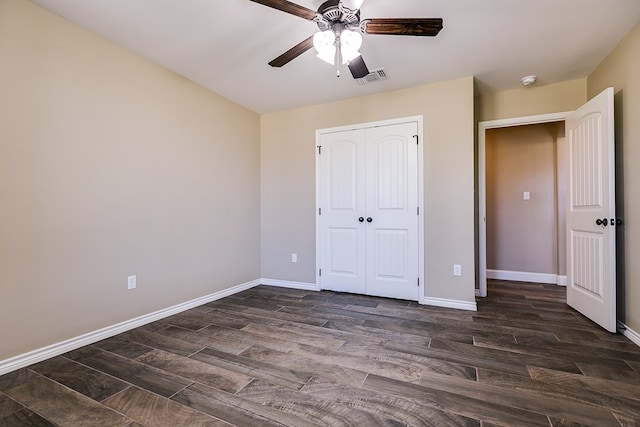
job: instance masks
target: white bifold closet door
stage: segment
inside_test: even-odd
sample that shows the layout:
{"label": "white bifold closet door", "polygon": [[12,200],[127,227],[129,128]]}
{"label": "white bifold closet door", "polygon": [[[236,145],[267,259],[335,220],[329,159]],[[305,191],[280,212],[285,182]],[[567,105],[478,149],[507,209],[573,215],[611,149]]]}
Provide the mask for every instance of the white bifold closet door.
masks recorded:
{"label": "white bifold closet door", "polygon": [[320,148],[318,163],[319,238],[320,286],[324,289],[412,300],[418,300],[419,243],[418,238],[418,126],[416,122],[411,122],[322,134],[320,138]]}

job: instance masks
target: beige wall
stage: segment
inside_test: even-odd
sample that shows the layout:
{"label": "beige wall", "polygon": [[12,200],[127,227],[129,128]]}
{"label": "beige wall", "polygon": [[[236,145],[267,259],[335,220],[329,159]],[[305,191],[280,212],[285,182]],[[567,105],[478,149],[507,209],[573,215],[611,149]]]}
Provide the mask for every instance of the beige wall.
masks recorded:
{"label": "beige wall", "polygon": [[[0,337],[0,360],[259,278],[259,116],[24,0],[1,0],[0,5]],[[138,290],[126,291],[127,275],[138,276]]]}
{"label": "beige wall", "polygon": [[[418,115],[424,115],[424,150],[425,244],[426,296],[470,302],[474,302],[474,192],[473,97],[473,81],[472,77],[332,103],[265,115],[261,117],[262,253],[262,278],[309,283],[315,283],[316,254],[315,249],[315,131],[319,129]],[[452,270],[454,264],[462,264],[463,277],[453,277]],[[298,253],[298,264],[290,263],[290,253]]]}
{"label": "beige wall", "polygon": [[640,262],[640,236],[639,227],[635,219],[640,216],[640,170],[638,166],[640,158],[640,23],[627,36],[587,79],[588,97],[592,97],[611,85],[615,90],[615,105],[617,165],[617,181],[620,192],[617,196],[619,203],[617,215],[626,221],[618,236],[621,246],[620,251],[624,253],[621,268],[618,273],[619,278],[623,280],[624,287],[619,290],[620,297],[618,306],[620,319],[635,331],[640,333]]}
{"label": "beige wall", "polygon": [[529,87],[522,87],[517,89],[475,96],[476,114],[476,121],[483,121],[521,117],[567,111],[572,111],[585,103],[587,99],[586,94],[586,78],[546,85],[542,83]]}
{"label": "beige wall", "polygon": [[[557,127],[556,123],[531,125],[491,129],[486,132],[486,191],[487,265],[488,269],[528,273],[559,274],[558,263],[560,230],[558,230],[558,208],[561,201],[557,199],[556,159]],[[530,199],[525,201],[522,194],[526,191],[530,193]]]}

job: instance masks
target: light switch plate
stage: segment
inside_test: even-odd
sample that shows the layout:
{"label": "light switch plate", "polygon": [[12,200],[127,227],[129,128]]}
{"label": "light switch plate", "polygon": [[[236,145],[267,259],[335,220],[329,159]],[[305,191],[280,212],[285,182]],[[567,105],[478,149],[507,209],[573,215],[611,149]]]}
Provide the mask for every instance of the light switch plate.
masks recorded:
{"label": "light switch plate", "polygon": [[461,276],[462,272],[461,267],[462,266],[458,264],[454,264],[453,269],[453,275],[456,276]]}

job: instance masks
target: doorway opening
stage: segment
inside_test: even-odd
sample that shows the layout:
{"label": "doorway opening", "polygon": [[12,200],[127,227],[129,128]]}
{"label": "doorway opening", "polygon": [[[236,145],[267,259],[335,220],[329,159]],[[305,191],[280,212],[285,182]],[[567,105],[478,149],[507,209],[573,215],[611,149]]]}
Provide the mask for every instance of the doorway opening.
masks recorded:
{"label": "doorway opening", "polygon": [[566,147],[563,143],[565,120],[569,113],[557,113],[545,115],[481,122],[478,135],[479,235],[479,285],[476,293],[482,297],[487,296],[487,279],[566,284],[566,271],[564,219],[564,170]]}
{"label": "doorway opening", "polygon": [[520,282],[548,283],[566,285],[565,172],[567,148],[564,138],[564,121],[490,129],[486,131],[486,188],[487,278]]}
{"label": "doorway opening", "polygon": [[535,116],[530,118],[480,123],[478,155],[479,213],[479,296],[487,296],[487,244],[486,141],[487,129],[520,125],[560,121],[565,121],[567,138],[566,173],[566,240],[567,304],[612,333],[616,331],[616,227],[622,223],[616,219],[615,192],[614,88],[609,87],[573,112],[546,116]]}

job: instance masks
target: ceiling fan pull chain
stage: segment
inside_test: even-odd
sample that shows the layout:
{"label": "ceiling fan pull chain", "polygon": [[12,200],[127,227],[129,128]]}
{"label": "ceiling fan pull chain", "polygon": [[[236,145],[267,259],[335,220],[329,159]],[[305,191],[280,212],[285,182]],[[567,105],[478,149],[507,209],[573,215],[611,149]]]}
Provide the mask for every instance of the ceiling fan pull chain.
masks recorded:
{"label": "ceiling fan pull chain", "polygon": [[336,74],[339,79],[340,76],[340,68],[342,64],[341,40],[341,34],[337,32],[336,33],[335,43],[336,51],[335,63],[336,65]]}

